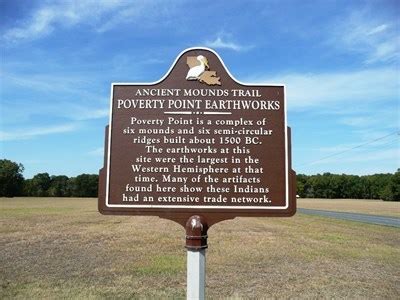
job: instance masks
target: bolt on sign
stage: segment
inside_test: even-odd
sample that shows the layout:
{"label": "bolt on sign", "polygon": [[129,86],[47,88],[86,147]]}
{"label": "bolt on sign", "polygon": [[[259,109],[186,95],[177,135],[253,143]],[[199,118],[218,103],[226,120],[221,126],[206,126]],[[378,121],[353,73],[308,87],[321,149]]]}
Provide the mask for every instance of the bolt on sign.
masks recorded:
{"label": "bolt on sign", "polygon": [[100,171],[99,198],[99,211],[104,214],[153,215],[173,220],[185,226],[191,216],[199,216],[209,226],[217,222],[239,216],[292,216],[296,211],[295,173],[291,168],[291,147],[290,130],[287,126],[286,115],[285,86],[281,84],[243,84],[233,78],[216,52],[206,48],[191,48],[181,52],[164,78],[152,83],[113,83],[111,89],[110,118],[106,131],[104,167]]}

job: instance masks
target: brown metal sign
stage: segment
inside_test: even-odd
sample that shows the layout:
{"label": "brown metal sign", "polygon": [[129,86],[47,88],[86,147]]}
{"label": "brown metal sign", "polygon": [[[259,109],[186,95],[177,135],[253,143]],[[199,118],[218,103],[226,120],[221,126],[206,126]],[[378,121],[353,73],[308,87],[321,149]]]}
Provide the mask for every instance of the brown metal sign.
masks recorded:
{"label": "brown metal sign", "polygon": [[99,211],[104,214],[155,215],[176,221],[183,225],[191,216],[196,215],[206,219],[208,226],[222,220],[242,216],[291,216],[296,212],[295,193],[295,174],[291,167],[290,131],[286,123],[285,87],[281,85],[245,84],[235,81],[216,52],[205,48],[191,48],[181,53],[165,76],[159,81],[152,83],[113,83],[111,91],[110,120],[106,130],[106,138],[104,166],[100,171],[99,198]]}

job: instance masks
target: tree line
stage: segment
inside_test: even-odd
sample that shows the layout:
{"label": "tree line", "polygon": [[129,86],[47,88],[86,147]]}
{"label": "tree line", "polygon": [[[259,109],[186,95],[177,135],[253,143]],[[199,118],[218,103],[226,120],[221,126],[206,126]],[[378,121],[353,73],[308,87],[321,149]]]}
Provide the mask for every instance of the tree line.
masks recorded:
{"label": "tree line", "polygon": [[97,197],[98,191],[98,174],[82,174],[75,177],[68,177],[64,175],[56,176],[51,176],[47,173],[41,173],[37,174],[31,179],[24,179],[22,174],[24,170],[23,165],[4,159],[0,160],[0,197],[26,196],[43,197]]}
{"label": "tree line", "polygon": [[[380,174],[360,176],[341,174],[342,175],[328,173],[313,175],[297,174],[297,194],[303,198],[330,198],[335,199],[339,198],[362,199],[380,199],[388,201],[400,201],[400,168],[393,174]],[[51,176],[47,173],[41,173],[37,174],[31,179],[24,179],[22,174],[24,169],[23,165],[4,159],[0,160],[0,197],[26,196],[45,197],[97,197],[98,189],[98,174],[84,174],[74,177],[68,177],[64,175],[56,176]]]}
{"label": "tree line", "polygon": [[393,174],[379,174],[359,176],[356,175],[336,174],[327,173],[314,175],[307,175],[301,174],[297,175],[297,194],[303,198],[325,198],[336,199],[340,198],[357,199],[381,199],[387,201],[400,201],[400,168]]}

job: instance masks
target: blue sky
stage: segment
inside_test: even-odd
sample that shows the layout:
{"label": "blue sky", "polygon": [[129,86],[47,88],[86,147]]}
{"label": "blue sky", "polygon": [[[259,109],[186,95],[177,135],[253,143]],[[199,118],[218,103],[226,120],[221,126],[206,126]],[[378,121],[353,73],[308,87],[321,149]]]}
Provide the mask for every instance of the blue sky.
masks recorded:
{"label": "blue sky", "polygon": [[199,46],[210,47],[219,53],[230,71],[239,80],[245,82],[285,83],[287,87],[288,121],[293,131],[293,167],[298,173],[313,174],[325,172],[355,174],[369,174],[394,171],[400,167],[400,64],[400,6],[399,1],[203,1],[92,1],[87,0],[67,1],[44,1],[0,0],[0,45],[1,53],[0,88],[0,156],[21,163],[25,166],[24,177],[29,178],[40,172],[73,176],[83,173],[97,173],[102,166],[104,127],[108,122],[110,83],[115,82],[156,81],[165,74],[179,53],[189,47]]}

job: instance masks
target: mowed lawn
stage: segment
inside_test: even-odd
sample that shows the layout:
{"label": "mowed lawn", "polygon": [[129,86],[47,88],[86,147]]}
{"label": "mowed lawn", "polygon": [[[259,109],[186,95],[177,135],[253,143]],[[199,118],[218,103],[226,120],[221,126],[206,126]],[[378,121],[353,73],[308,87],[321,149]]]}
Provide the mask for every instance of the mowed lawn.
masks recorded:
{"label": "mowed lawn", "polygon": [[312,209],[346,212],[367,214],[385,216],[391,216],[400,217],[400,202],[387,201],[377,200],[368,200],[346,199],[309,199],[305,198],[303,199],[298,199],[298,207]]}
{"label": "mowed lawn", "polygon": [[[97,199],[45,198],[0,198],[0,276],[1,286],[0,299],[55,299],[64,298],[87,299],[108,298],[112,299],[141,298],[185,298],[186,288],[186,251],[184,247],[184,229],[174,222],[153,217],[101,216],[97,211]],[[207,252],[207,298],[288,298],[292,297],[305,299],[336,298],[377,298],[400,299],[400,229],[298,214],[291,218],[239,218],[217,224],[209,230],[209,248]]]}

